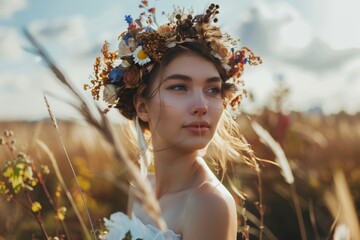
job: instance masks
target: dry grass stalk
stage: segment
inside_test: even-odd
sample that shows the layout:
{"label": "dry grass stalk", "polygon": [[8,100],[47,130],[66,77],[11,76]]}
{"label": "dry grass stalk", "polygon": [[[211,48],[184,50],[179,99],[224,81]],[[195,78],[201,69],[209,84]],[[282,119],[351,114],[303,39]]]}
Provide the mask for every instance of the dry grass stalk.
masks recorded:
{"label": "dry grass stalk", "polygon": [[359,222],[357,216],[357,212],[347,183],[344,174],[341,170],[336,170],[334,176],[334,182],[336,195],[341,207],[341,214],[342,218],[341,218],[350,231],[351,237],[351,239],[360,239],[360,227]]}
{"label": "dry grass stalk", "polygon": [[251,121],[251,125],[254,130],[259,137],[261,141],[271,149],[275,155],[275,159],[277,163],[281,169],[285,180],[290,186],[291,194],[294,204],[298,221],[302,240],[306,240],[307,238],[304,221],[302,215],[301,208],[299,200],[294,183],[294,177],[291,168],[287,159],[284,152],[279,143],[277,143],[269,133],[255,121]]}
{"label": "dry grass stalk", "polygon": [[252,127],[258,136],[259,136],[260,140],[272,150],[276,157],[275,159],[278,165],[282,171],[282,175],[284,176],[285,181],[289,184],[293,184],[294,182],[294,177],[291,168],[283,150],[279,144],[273,138],[267,131],[256,122],[252,120],[251,125]]}
{"label": "dry grass stalk", "polygon": [[91,235],[87,228],[77,207],[75,201],[74,201],[70,192],[68,189],[62,176],[56,160],[53,153],[50,150],[46,144],[40,140],[37,140],[37,143],[43,150],[48,156],[50,161],[51,162],[54,169],[56,175],[73,209],[78,219],[87,239],[91,239]]}
{"label": "dry grass stalk", "polygon": [[150,183],[146,179],[142,177],[138,168],[132,160],[128,157],[127,152],[123,145],[120,142],[118,136],[114,134],[113,128],[107,117],[102,112],[100,108],[94,103],[90,105],[85,101],[81,94],[73,87],[68,79],[64,75],[50,58],[49,56],[43,48],[29,32],[25,28],[24,33],[34,48],[29,51],[41,57],[50,70],[51,70],[59,81],[67,87],[67,88],[78,101],[78,104],[69,103],[84,117],[85,122],[86,121],[98,131],[108,143],[112,149],[112,154],[116,160],[118,160],[124,167],[126,169],[127,177],[136,187],[134,195],[143,205],[143,207],[154,220],[157,226],[162,230],[166,230],[166,225],[164,221],[161,217],[160,208],[158,203],[151,189]]}
{"label": "dry grass stalk", "polygon": [[[55,116],[52,111],[49,103],[47,99],[46,95],[44,95],[44,98],[50,118],[56,130],[62,146],[66,156],[66,158],[71,169],[73,175],[79,192],[86,211],[87,216],[91,226],[92,232],[94,234],[95,234],[95,230],[93,225],[89,211],[85,200],[76,174],[72,163],[69,156],[59,129]],[[56,161],[52,161],[53,165],[56,164],[57,174],[58,178],[59,178],[58,174],[60,174],[61,180],[63,181],[58,167],[56,163]],[[84,228],[84,225],[83,221],[79,219],[82,226]],[[65,184],[62,184],[65,191],[66,189],[67,191],[65,183],[63,182]],[[68,194],[67,192],[68,197],[72,195],[70,193]],[[84,230],[87,234],[87,231],[85,231],[86,227]],[[73,198],[68,198],[71,199]],[[96,239],[95,235],[94,236]]]}

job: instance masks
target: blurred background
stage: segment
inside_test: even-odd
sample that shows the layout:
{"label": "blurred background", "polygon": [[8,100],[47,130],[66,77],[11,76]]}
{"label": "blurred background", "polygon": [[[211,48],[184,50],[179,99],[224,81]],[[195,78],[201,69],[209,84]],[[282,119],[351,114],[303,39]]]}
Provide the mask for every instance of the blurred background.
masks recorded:
{"label": "blurred background", "polygon": [[[356,0],[304,0],[240,1],[220,0],[215,2],[220,5],[219,24],[224,31],[241,40],[240,46],[248,46],[263,59],[263,64],[256,67],[247,66],[243,77],[250,96],[242,102],[242,114],[238,120],[245,136],[252,145],[258,157],[274,161],[277,157],[252,129],[249,118],[257,121],[280,145],[286,156],[295,178],[295,183],[287,183],[279,167],[265,163],[260,166],[261,170],[264,212],[264,239],[305,239],[300,230],[302,221],[308,239],[326,239],[333,231],[332,225],[344,226],[353,238],[359,233],[360,179],[360,32],[356,27],[360,22],[360,2]],[[22,32],[26,29],[42,44],[65,75],[80,91],[92,74],[95,57],[99,55],[104,40],[108,41],[112,50],[117,49],[117,37],[126,27],[124,15],[138,16],[142,10],[138,8],[139,1],[120,0],[88,1],[0,0],[0,130],[11,129],[15,134],[17,149],[25,152],[39,163],[51,165],[44,154],[36,147],[35,138],[47,143],[58,160],[59,167],[76,199],[78,194],[61,146],[55,131],[48,119],[48,113],[43,98],[43,93],[54,94],[59,98],[50,97],[52,109],[60,124],[60,128],[66,146],[83,182],[93,220],[98,220],[117,210],[126,210],[126,196],[105,172],[110,172],[114,177],[121,170],[107,153],[106,145],[95,131],[80,121],[81,117],[64,100],[69,100],[69,95],[44,65],[42,59],[28,51],[32,47]],[[255,171],[245,166],[237,166],[230,172],[247,198],[244,207],[248,212],[251,239],[258,239],[261,214],[258,207],[259,198],[257,177]],[[0,239],[18,239],[39,232],[38,226],[20,218],[31,218],[5,199],[0,201]],[[195,13],[204,11],[211,2],[207,1],[153,0],[148,3],[157,10],[157,20],[160,24],[167,19],[161,12],[170,13],[174,5],[193,7]],[[73,239],[83,239],[76,218],[68,205],[68,220],[75,223],[71,229]],[[0,151],[1,166],[12,157],[4,146]],[[56,192],[57,180],[53,173],[48,178],[50,192]],[[45,219],[49,229],[55,229],[49,217],[44,213]],[[115,121],[122,122],[118,115],[108,114]],[[299,219],[299,213],[296,206],[300,206],[303,220]],[[90,92],[84,92],[85,97],[90,100]]]}

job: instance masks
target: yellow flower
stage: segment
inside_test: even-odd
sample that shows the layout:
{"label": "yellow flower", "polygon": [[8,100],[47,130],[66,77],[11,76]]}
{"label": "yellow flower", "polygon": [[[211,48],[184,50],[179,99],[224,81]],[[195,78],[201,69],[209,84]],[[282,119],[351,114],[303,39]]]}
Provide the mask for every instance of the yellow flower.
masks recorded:
{"label": "yellow flower", "polygon": [[31,180],[33,177],[33,172],[31,166],[27,166],[25,169],[24,173],[23,177],[24,175],[24,180],[29,179]]}
{"label": "yellow flower", "polygon": [[44,174],[48,175],[50,172],[49,167],[46,165],[41,165],[41,169]]}
{"label": "yellow flower", "polygon": [[142,48],[140,45],[138,48],[136,48],[133,54],[134,60],[134,62],[140,65],[141,66],[145,65],[146,63],[151,62],[151,60]]}
{"label": "yellow flower", "polygon": [[23,181],[23,180],[22,176],[16,176],[12,177],[9,181],[11,182],[12,186],[13,189],[15,193],[19,193],[23,184],[24,184]]}
{"label": "yellow flower", "polygon": [[12,167],[7,167],[5,171],[3,172],[3,176],[9,178],[13,176],[14,172]]}
{"label": "yellow flower", "polygon": [[31,208],[33,212],[37,212],[41,210],[42,208],[41,204],[38,202],[34,202],[33,201],[32,206]]}
{"label": "yellow flower", "polygon": [[1,181],[0,182],[0,194],[4,194],[4,195],[8,193],[9,191],[6,187],[5,182]]}
{"label": "yellow flower", "polygon": [[32,179],[30,183],[31,186],[34,187],[37,185],[38,181],[37,179]]}
{"label": "yellow flower", "polygon": [[78,181],[81,187],[84,191],[86,191],[90,190],[91,186],[90,182],[86,179],[81,176],[76,177],[78,178]]}
{"label": "yellow flower", "polygon": [[66,207],[61,207],[57,209],[56,219],[61,220],[59,221],[63,221],[65,218],[65,214],[67,210]]}

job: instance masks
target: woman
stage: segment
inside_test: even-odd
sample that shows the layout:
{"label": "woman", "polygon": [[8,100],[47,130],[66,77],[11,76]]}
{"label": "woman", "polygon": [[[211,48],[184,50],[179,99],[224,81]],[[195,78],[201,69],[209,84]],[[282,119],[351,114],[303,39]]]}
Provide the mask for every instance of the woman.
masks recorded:
{"label": "woman", "polygon": [[[119,108],[122,114],[129,119],[134,119],[137,124],[141,140],[143,131],[149,131],[151,136],[151,144],[147,144],[145,149],[153,153],[155,172],[148,176],[161,209],[161,214],[169,230],[164,234],[158,232],[151,218],[141,207],[141,203],[129,197],[129,210],[132,220],[143,226],[136,229],[132,228],[132,236],[149,237],[140,234],[144,226],[156,233],[148,239],[182,239],[186,240],[199,239],[236,239],[237,227],[236,205],[230,193],[212,172],[202,157],[208,151],[215,161],[217,169],[224,175],[227,161],[233,159],[245,159],[239,154],[243,151],[250,151],[247,145],[240,140],[236,126],[228,112],[238,108],[242,92],[238,90],[239,79],[245,63],[255,64],[262,61],[246,48],[236,51],[230,45],[235,43],[228,35],[224,38],[216,24],[219,6],[212,4],[204,14],[195,16],[178,9],[174,11],[169,23],[162,25],[155,30],[153,26],[152,9],[148,9],[147,26],[143,25],[140,18],[134,21],[129,15],[125,17],[130,27],[120,36],[119,53],[109,53],[106,44],[103,50],[105,65],[98,58],[95,67],[95,77],[92,88],[93,96],[98,100],[100,90],[104,87],[104,99],[113,107]],[[124,215],[119,215],[106,221],[110,231],[108,239],[116,235],[111,229],[116,228],[117,220],[124,224]],[[142,167],[149,165],[146,160],[141,162]],[[115,62],[116,56],[122,60],[120,64]]]}

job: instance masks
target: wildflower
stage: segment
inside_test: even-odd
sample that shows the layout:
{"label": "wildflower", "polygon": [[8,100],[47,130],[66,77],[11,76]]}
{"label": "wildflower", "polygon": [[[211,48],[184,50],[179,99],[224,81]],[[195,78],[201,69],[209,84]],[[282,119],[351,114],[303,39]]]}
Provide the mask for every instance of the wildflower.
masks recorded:
{"label": "wildflower", "polygon": [[140,77],[140,75],[138,69],[136,67],[132,67],[128,69],[124,72],[124,77],[125,87],[131,88],[135,87],[139,83]]}
{"label": "wildflower", "polygon": [[129,32],[126,33],[126,34],[122,36],[122,40],[124,40],[126,45],[128,46],[129,42],[129,39],[133,38],[133,35]]}
{"label": "wildflower", "polygon": [[132,22],[133,24],[133,20],[131,16],[132,15],[125,15],[125,21],[130,25]]}
{"label": "wildflower", "polygon": [[10,166],[6,166],[3,172],[3,176],[7,178],[9,178],[13,176],[14,172],[13,168]]}
{"label": "wildflower", "polygon": [[111,84],[108,84],[104,86],[103,95],[103,100],[110,104],[115,104],[117,99],[117,96],[116,89],[115,85]]}
{"label": "wildflower", "polygon": [[144,32],[148,32],[155,31],[155,29],[150,26],[146,26],[144,30],[146,31]]}
{"label": "wildflower", "polygon": [[5,182],[1,181],[0,182],[0,194],[3,195],[7,194],[9,191],[6,187]]}
{"label": "wildflower", "polygon": [[36,202],[32,203],[32,204],[31,208],[33,212],[37,212],[41,210],[42,208],[41,204],[39,202]]}
{"label": "wildflower", "polygon": [[67,210],[66,207],[61,207],[57,209],[56,219],[61,220],[59,221],[63,221],[65,218],[65,214]]}
{"label": "wildflower", "polygon": [[163,35],[170,34],[173,30],[173,28],[168,24],[164,24],[160,26],[159,26],[157,30],[157,33],[161,35]]}
{"label": "wildflower", "polygon": [[23,173],[24,179],[25,180],[34,178],[33,177],[33,172],[31,166],[26,166],[24,169],[24,175]]}
{"label": "wildflower", "polygon": [[140,65],[141,66],[145,65],[147,63],[151,62],[151,60],[142,48],[140,45],[138,48],[136,48],[133,54],[134,60],[134,62]]}
{"label": "wildflower", "polygon": [[117,67],[115,68],[110,72],[108,76],[110,80],[110,83],[115,84],[116,82],[120,82],[120,81],[123,76],[123,71],[121,67]]}
{"label": "wildflower", "polygon": [[42,173],[48,175],[50,172],[49,167],[46,165],[41,165],[41,167]]}
{"label": "wildflower", "polygon": [[39,180],[35,178],[31,180],[30,183],[31,186],[34,187],[37,185],[38,181]]}
{"label": "wildflower", "polygon": [[59,184],[56,189],[56,190],[55,194],[56,198],[60,198],[61,194],[61,188]]}
{"label": "wildflower", "polygon": [[123,38],[123,40],[121,40],[118,46],[119,51],[118,54],[118,55],[120,58],[125,56],[129,56],[133,53],[137,46],[137,44],[132,36],[130,34],[129,36],[125,35]]}

